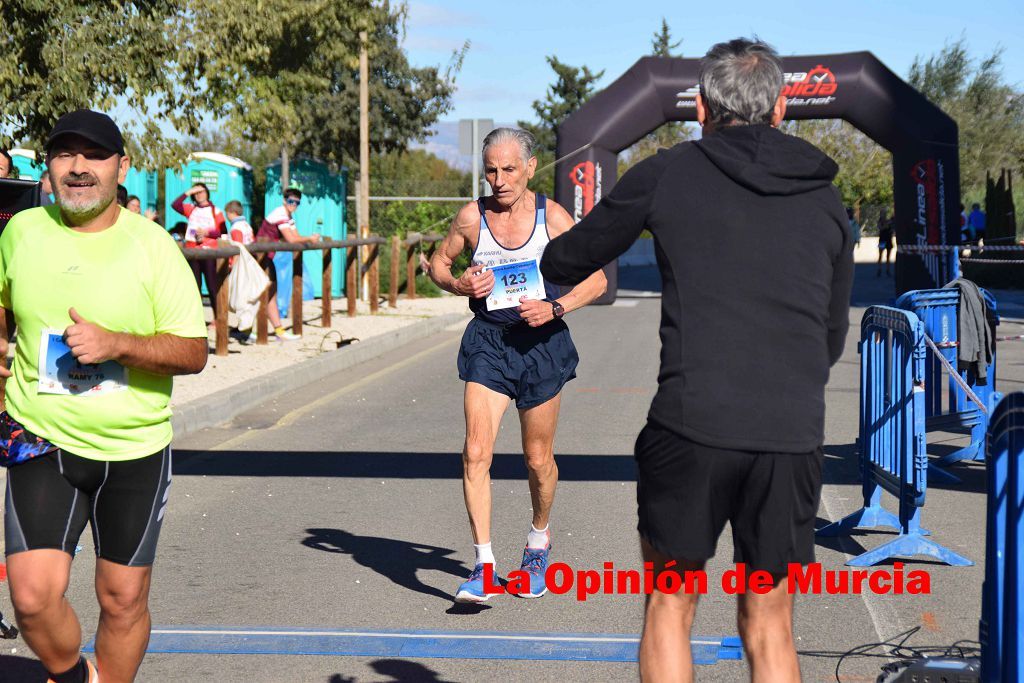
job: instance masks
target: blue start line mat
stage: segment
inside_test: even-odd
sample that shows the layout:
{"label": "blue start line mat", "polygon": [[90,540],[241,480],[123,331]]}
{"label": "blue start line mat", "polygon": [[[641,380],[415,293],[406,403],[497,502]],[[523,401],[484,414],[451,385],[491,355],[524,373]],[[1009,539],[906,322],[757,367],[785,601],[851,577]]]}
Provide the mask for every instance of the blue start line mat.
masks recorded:
{"label": "blue start line mat", "polygon": [[[440,631],[409,630],[403,631],[300,628],[191,626],[157,626],[152,629],[148,653],[310,655],[423,658],[496,659],[631,662],[637,661],[639,636],[631,634]],[[691,640],[694,662],[701,665],[710,665],[722,660],[742,660],[742,646],[739,637],[695,637]],[[84,650],[92,653],[94,644],[90,642]]]}

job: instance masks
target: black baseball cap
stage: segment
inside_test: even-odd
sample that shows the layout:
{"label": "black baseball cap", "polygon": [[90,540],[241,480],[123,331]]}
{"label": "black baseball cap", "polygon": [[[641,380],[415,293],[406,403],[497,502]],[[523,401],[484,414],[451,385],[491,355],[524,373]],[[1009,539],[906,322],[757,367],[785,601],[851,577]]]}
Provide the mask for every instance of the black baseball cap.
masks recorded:
{"label": "black baseball cap", "polygon": [[123,136],[118,127],[110,117],[101,113],[85,109],[80,109],[64,115],[58,120],[51,131],[46,144],[48,152],[57,137],[68,134],[76,134],[92,142],[121,156],[125,155]]}

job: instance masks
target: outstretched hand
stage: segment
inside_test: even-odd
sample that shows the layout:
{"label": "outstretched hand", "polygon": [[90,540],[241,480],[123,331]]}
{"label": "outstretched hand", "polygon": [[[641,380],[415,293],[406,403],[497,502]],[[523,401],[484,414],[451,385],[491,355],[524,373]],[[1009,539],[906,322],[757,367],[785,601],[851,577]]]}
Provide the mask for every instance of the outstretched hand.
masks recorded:
{"label": "outstretched hand", "polygon": [[529,299],[525,296],[520,298],[520,305],[518,309],[521,318],[531,327],[539,327],[549,322],[554,319],[553,307],[551,303],[545,300]]}
{"label": "outstretched hand", "polygon": [[74,323],[65,329],[64,336],[65,342],[71,350],[73,356],[82,364],[98,364],[114,358],[117,352],[117,338],[115,334],[85,319],[72,306],[69,310],[69,316]]}
{"label": "outstretched hand", "polygon": [[495,282],[495,278],[493,272],[489,270],[484,271],[484,265],[474,265],[465,271],[454,283],[454,287],[459,295],[466,296],[473,298],[483,298],[490,294],[493,289]]}

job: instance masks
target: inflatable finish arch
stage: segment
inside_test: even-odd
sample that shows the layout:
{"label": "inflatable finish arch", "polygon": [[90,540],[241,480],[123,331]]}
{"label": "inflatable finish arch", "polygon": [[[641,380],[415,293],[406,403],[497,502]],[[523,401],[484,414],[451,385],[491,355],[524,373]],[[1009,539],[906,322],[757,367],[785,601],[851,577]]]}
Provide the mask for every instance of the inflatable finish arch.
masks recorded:
{"label": "inflatable finish arch", "polygon": [[[957,123],[867,52],[783,57],[788,119],[843,118],[893,154],[895,216],[898,244],[960,244],[958,130]],[[564,121],[557,130],[557,157],[580,150],[560,164],[555,183],[555,197],[578,221],[612,188],[617,178],[617,154],[668,121],[696,121],[695,97],[698,93],[699,59],[645,57]],[[949,257],[942,254],[898,254],[896,264],[897,292],[941,286],[951,279]],[[616,265],[608,266],[609,288],[602,302],[614,301],[617,284]]]}

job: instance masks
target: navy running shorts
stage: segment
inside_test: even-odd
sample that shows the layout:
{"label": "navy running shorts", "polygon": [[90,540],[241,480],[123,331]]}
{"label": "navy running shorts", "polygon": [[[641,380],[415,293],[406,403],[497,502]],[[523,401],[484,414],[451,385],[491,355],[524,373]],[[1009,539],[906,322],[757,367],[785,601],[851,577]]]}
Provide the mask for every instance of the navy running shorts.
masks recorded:
{"label": "navy running shorts", "polygon": [[557,319],[537,328],[530,327],[525,323],[509,325],[498,325],[475,318],[468,324],[463,337],[458,358],[459,377],[464,381],[478,383],[496,392],[506,395],[515,400],[518,409],[524,410],[544,403],[558,395],[565,383],[574,378],[579,359],[567,326],[563,320]]}
{"label": "navy running shorts", "polygon": [[153,564],[171,481],[171,447],[167,446],[157,453],[138,459],[110,462],[87,459],[61,449],[8,468],[5,513],[6,555],[37,549],[57,549],[74,556],[77,543],[87,523],[91,524],[96,557],[127,566],[149,566]]}
{"label": "navy running shorts", "polygon": [[649,421],[636,440],[635,455],[638,467],[637,493],[640,535],[657,551],[672,558],[702,561],[714,556],[718,539],[728,521],[731,525],[734,549],[734,562],[746,564],[750,570],[766,570],[776,577],[786,575],[789,562],[804,565],[814,561],[815,523],[820,497],[823,453],[821,448],[805,453],[784,453],[729,450],[699,444]]}

